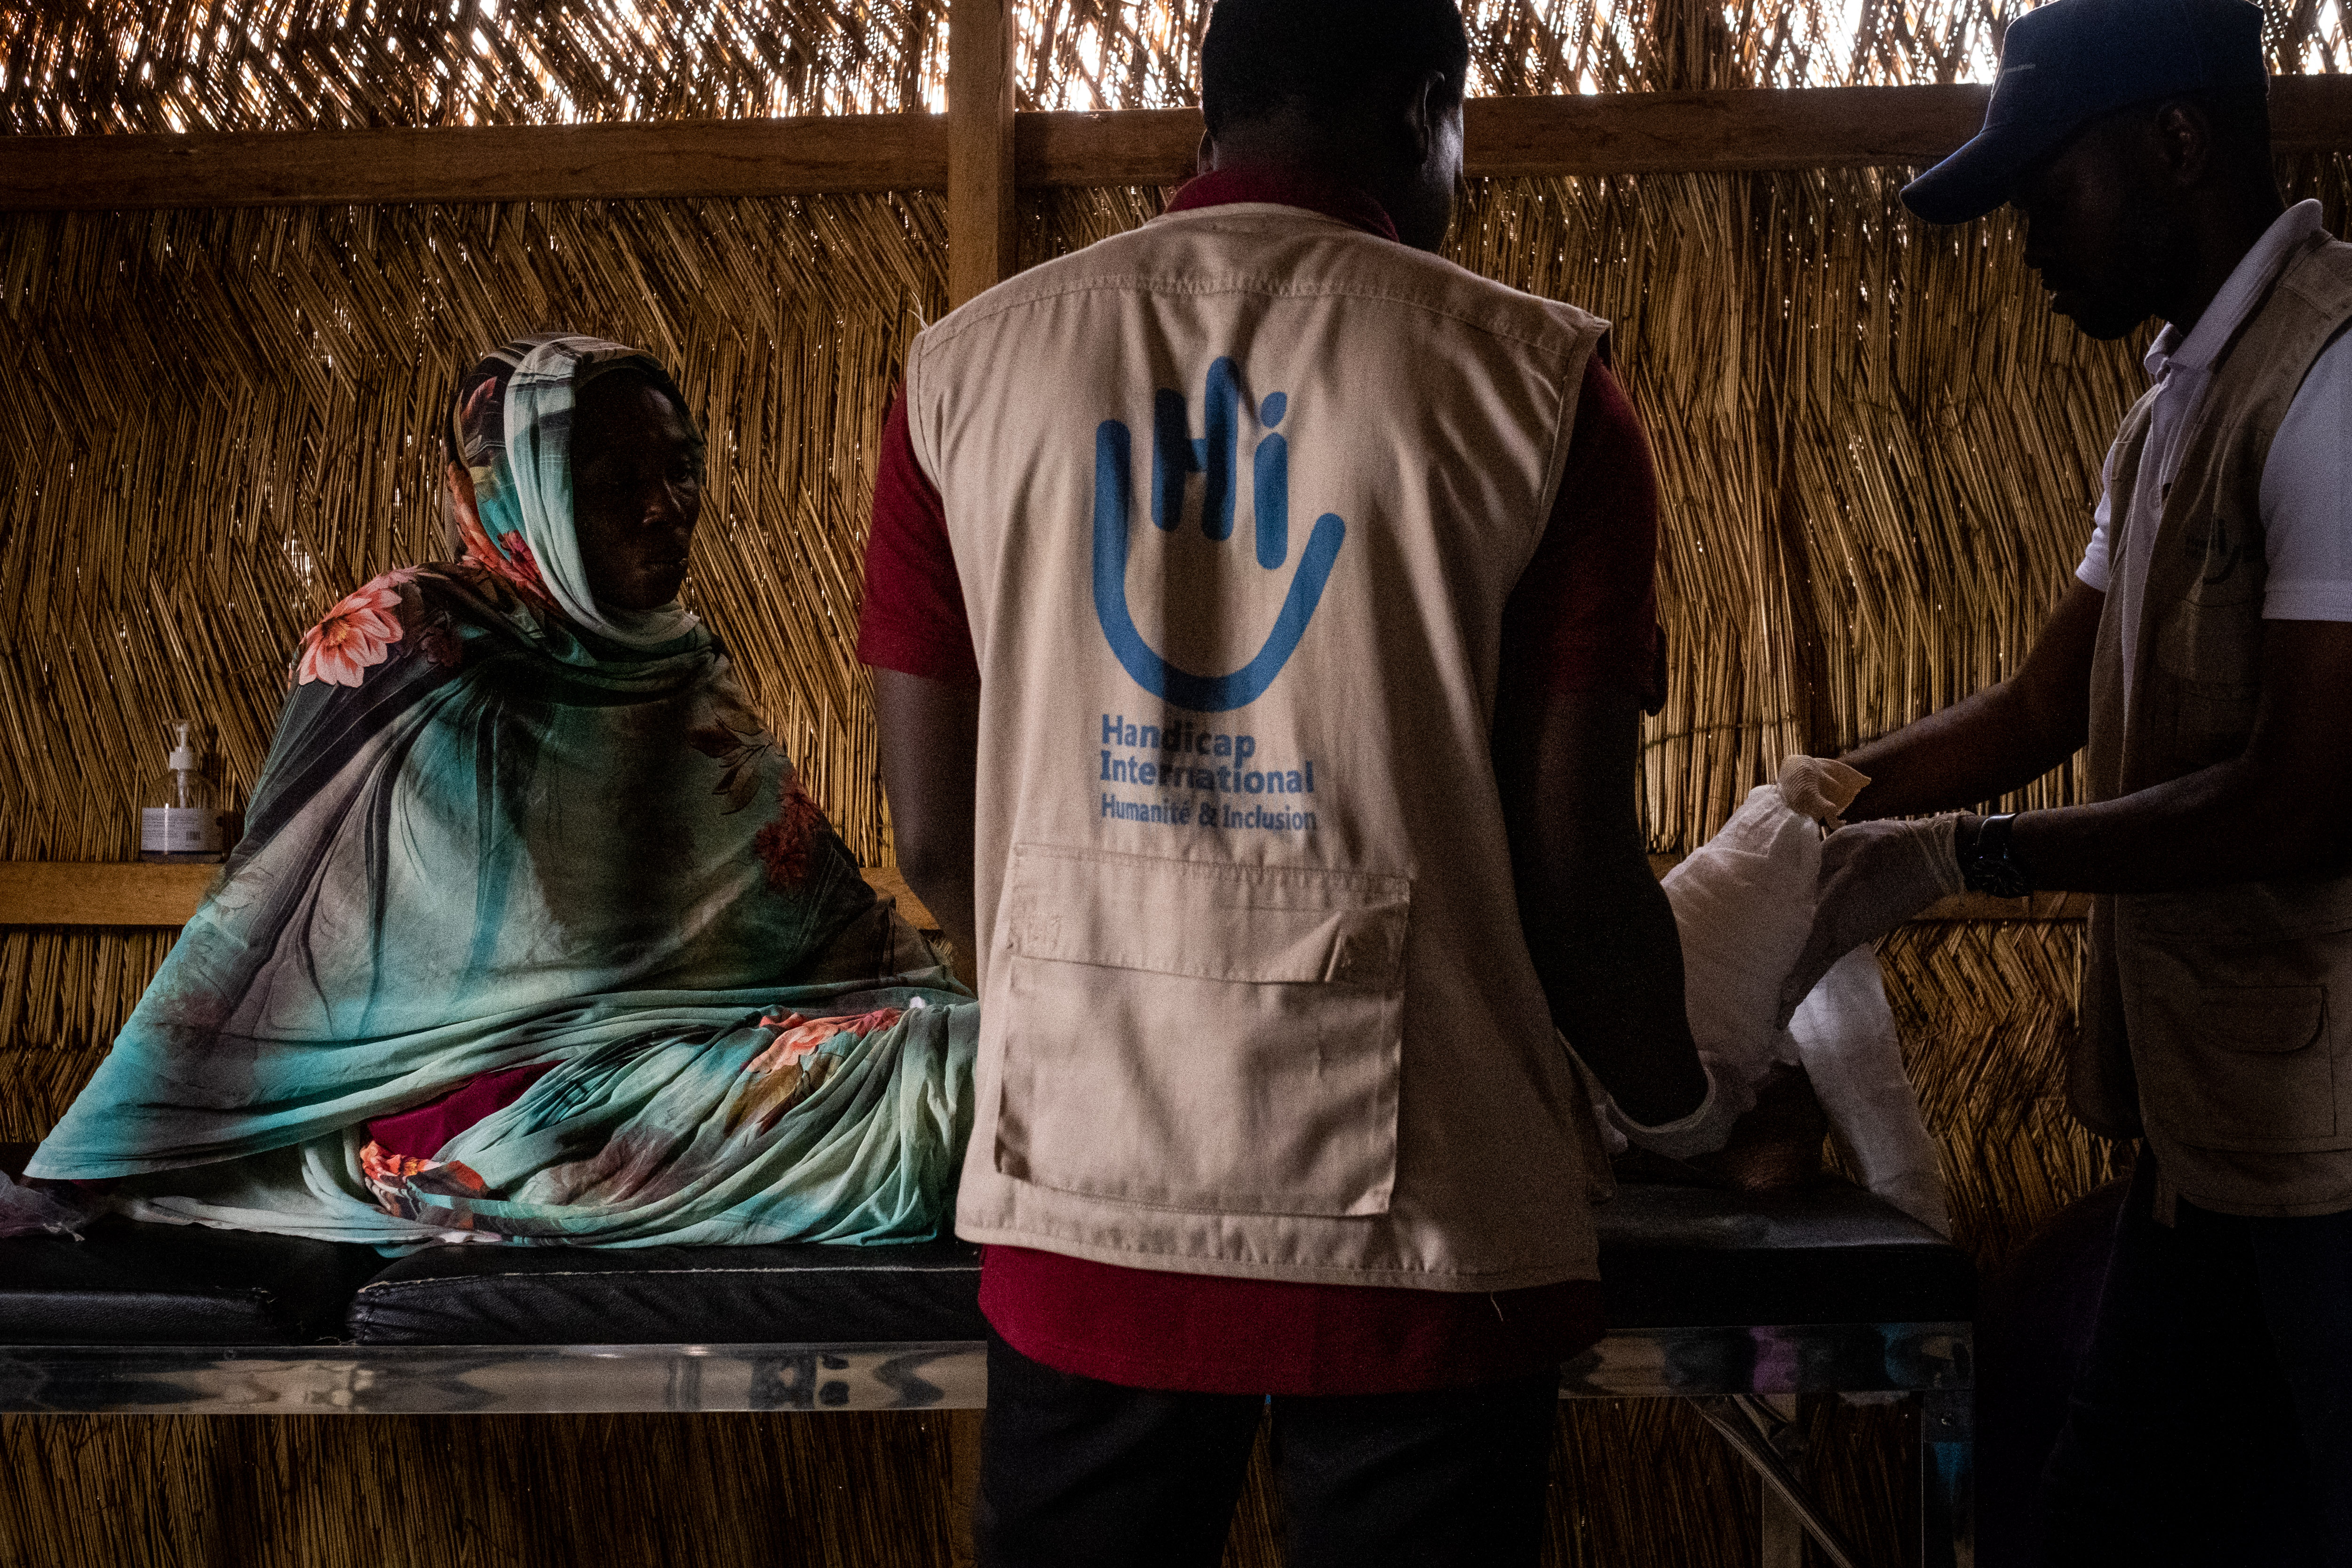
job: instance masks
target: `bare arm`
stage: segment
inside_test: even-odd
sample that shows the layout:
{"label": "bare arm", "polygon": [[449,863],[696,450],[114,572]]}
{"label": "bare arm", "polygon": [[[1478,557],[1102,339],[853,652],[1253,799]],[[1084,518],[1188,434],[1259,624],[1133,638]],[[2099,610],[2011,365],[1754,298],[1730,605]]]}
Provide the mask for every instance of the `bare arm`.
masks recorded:
{"label": "bare arm", "polygon": [[976,793],[970,760],[977,752],[980,690],[877,667],[872,669],[883,781],[891,813],[899,870],[917,897],[928,907],[959,952],[977,963],[974,868]]}
{"label": "bare arm", "polygon": [[2088,892],[2169,891],[2301,873],[2341,870],[2352,862],[2352,719],[2347,719],[2346,694],[2352,691],[2352,623],[2273,621],[2266,625],[2262,673],[2263,694],[2253,732],[2242,755],[2177,779],[2101,804],[2021,814],[2012,833],[2013,852],[2039,886]]}
{"label": "bare arm", "polygon": [[[2012,837],[2013,852],[2040,887],[2089,892],[2163,892],[2352,865],[2352,730],[2344,716],[2344,693],[2352,688],[2352,624],[2279,621],[2267,624],[2263,672],[2263,696],[2253,735],[2242,756],[2110,802],[2021,815]],[[1849,815],[1857,820],[1966,807],[2020,786],[2060,763],[2087,740],[2090,665],[2104,595],[2073,583],[2018,676],[1846,754],[1844,760],[1872,778]]]}
{"label": "bare arm", "polygon": [[1521,925],[1556,1023],[1628,1116],[1643,1124],[1668,1123],[1696,1110],[1706,1095],[1706,1079],[1688,1028],[1681,950],[1672,910],[1648,863],[1633,810],[1639,730],[1634,699],[1619,693],[1560,691],[1537,697],[1523,679],[1506,688],[1517,719],[1497,726],[1496,762],[1511,849]]}
{"label": "bare arm", "polygon": [[2075,579],[2052,613],[2023,667],[2014,677],[1849,752],[1842,759],[1872,779],[1846,815],[1854,820],[1906,816],[1977,805],[2023,785],[2063,763],[2088,739],[2090,665],[2105,595]]}

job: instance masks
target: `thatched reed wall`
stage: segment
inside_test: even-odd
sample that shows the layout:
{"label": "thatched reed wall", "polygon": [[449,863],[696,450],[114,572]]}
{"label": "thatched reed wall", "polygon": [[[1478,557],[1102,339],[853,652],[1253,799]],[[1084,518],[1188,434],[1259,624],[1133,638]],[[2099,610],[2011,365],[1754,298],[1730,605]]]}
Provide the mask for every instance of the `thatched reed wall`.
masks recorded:
{"label": "thatched reed wall", "polygon": [[5,1418],[0,1428],[0,1563],[17,1568],[574,1568],[577,1564],[651,1565],[789,1564],[820,1568],[941,1568],[951,1560],[948,1422],[942,1417],[837,1413],[816,1418],[775,1415],[298,1418]]}
{"label": "thatched reed wall", "polygon": [[[947,1425],[934,1415],[784,1415],[297,1418],[10,1418],[0,1427],[0,1563],[10,1568],[572,1568],[584,1563],[843,1568],[940,1568],[958,1560]],[[1676,1568],[1741,1568],[1756,1559],[1758,1485],[1696,1418],[1671,1401],[1627,1401],[1565,1405],[1553,1462],[1548,1563],[1597,1568],[1670,1562]],[[1827,1408],[1811,1426],[1817,1450],[1870,1455],[1871,1465],[1828,1468],[1822,1480],[1824,1506],[1874,1563],[1901,1563],[1910,1533],[1906,1437],[1897,1410]],[[1278,1517],[1260,1453],[1228,1542],[1227,1568],[1273,1568]]]}
{"label": "thatched reed wall", "polygon": [[[440,396],[459,359],[511,332],[563,324],[643,342],[668,359],[714,437],[712,486],[690,591],[736,649],[755,694],[860,854],[888,858],[866,690],[849,654],[874,436],[907,340],[943,302],[941,213],[934,196],[880,195],[795,201],[587,204],[0,217],[0,858],[122,859],[162,717],[192,709],[215,724],[223,784],[249,786],[273,722],[285,655],[304,624],[374,571],[440,552],[430,464]],[[1642,807],[1654,847],[1698,843],[1785,751],[1835,747],[1928,710],[2014,668],[2086,534],[2100,453],[2137,378],[2134,345],[2091,345],[2045,314],[2006,219],[1935,232],[1899,211],[1899,172],[1493,182],[1468,192],[1453,243],[1465,263],[1523,287],[1580,300],[1616,321],[1619,363],[1657,443],[1668,506],[1663,578],[1674,673],[1668,709],[1649,726]],[[0,1422],[0,1563],[567,1562],[583,1556],[877,1563],[940,1560],[948,1467],[938,1434],[910,1420]],[[0,122],[19,133],[528,122],[937,108],[944,72],[941,4],[392,0],[362,22],[340,0],[49,0],[0,13]],[[1969,1239],[1989,1262],[2114,1163],[2057,1103],[2054,1058],[2073,1023],[2078,927],[1915,927],[1886,945],[1889,983]],[[1856,7],[1497,0],[1471,6],[1481,92],[1981,79],[2010,5],[1981,0]],[[1692,1418],[1669,1405],[1565,1411],[1555,1562],[1738,1563],[1753,1556],[1753,1487]],[[162,933],[12,930],[0,936],[0,1139],[38,1137],[70,1100],[167,946]],[[1192,101],[1201,0],[1031,0],[1023,8],[1023,107],[1151,107]],[[1833,1511],[1892,1562],[1908,1508],[1900,1413],[1839,1410],[1823,1415]],[[1165,193],[1125,189],[1027,194],[1021,251],[1030,262],[1150,217]],[[2272,12],[2280,68],[2333,70],[2344,46],[2338,10],[2296,0]],[[2328,159],[2289,171],[2341,226],[2347,174]],[[1235,1561],[1268,1562],[1262,1497],[1244,1510]],[[2023,798],[2067,799],[2063,769]]]}

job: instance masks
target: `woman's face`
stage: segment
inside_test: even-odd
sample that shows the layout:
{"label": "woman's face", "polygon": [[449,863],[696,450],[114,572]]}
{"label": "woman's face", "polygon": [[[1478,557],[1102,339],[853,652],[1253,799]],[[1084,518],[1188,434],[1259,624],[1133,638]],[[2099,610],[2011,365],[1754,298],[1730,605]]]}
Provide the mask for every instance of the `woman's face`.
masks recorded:
{"label": "woman's face", "polygon": [[681,413],[666,395],[636,377],[612,375],[590,383],[579,398],[572,428],[572,459],[576,534],[591,591],[599,606],[635,612],[651,611],[676,599],[686,576],[688,549],[701,503],[701,468],[697,444]]}

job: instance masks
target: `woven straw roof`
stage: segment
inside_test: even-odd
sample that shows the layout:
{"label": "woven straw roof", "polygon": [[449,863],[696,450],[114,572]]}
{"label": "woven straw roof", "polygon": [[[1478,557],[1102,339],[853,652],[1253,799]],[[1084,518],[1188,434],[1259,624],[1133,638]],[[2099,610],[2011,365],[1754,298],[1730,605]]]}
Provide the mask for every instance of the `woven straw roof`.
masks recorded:
{"label": "woven straw roof", "polygon": [[[0,11],[0,125],[21,132],[332,128],[650,120],[908,110],[943,108],[946,29],[943,0],[23,0]],[[1680,0],[1608,5],[1591,0],[1471,0],[1475,91],[1488,93],[1608,91],[1673,86],[1798,86],[1985,80],[2014,0],[1740,0],[1717,7]],[[1194,102],[1204,0],[1025,0],[1018,6],[1020,106],[1032,109],[1163,108]],[[2342,0],[2272,5],[2271,52],[2282,71],[2333,70],[2347,60]]]}

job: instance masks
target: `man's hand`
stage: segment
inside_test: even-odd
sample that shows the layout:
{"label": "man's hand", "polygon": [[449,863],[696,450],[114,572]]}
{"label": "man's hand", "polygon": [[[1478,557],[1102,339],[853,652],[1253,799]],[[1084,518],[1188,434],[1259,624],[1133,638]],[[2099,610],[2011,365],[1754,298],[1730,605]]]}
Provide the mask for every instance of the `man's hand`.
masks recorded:
{"label": "man's hand", "polygon": [[1808,940],[1781,993],[1775,1023],[1782,1027],[1831,967],[1850,952],[1885,934],[1942,898],[1961,891],[1963,883],[1954,851],[1956,816],[1947,816],[1926,821],[1866,822],[1842,828],[1825,840],[1813,922]]}

